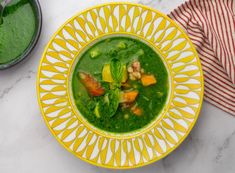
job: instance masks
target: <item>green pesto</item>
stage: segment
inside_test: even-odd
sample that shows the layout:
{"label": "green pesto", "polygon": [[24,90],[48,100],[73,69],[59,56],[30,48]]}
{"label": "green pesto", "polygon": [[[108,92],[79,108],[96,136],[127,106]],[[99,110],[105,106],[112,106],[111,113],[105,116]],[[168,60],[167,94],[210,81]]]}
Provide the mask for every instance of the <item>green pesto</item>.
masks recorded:
{"label": "green pesto", "polygon": [[[168,74],[163,62],[157,53],[150,47],[144,43],[135,39],[124,37],[114,37],[103,40],[97,43],[86,51],[81,57],[77,64],[73,73],[72,84],[72,88],[73,94],[77,108],[86,119],[97,128],[111,132],[122,133],[137,130],[147,125],[157,117],[165,105],[168,93]],[[135,116],[130,109],[119,107],[115,115],[111,117],[104,114],[99,117],[95,116],[93,109],[97,99],[90,96],[81,82],[77,74],[81,71],[87,72],[93,76],[99,81],[100,81],[103,87],[107,89],[107,83],[102,82],[102,69],[105,64],[110,62],[113,57],[117,58],[128,66],[133,60],[138,58],[146,74],[154,74],[157,80],[157,84],[145,87],[144,88],[140,81],[128,81],[133,87],[139,91],[139,94],[135,103],[143,110],[143,116]]]}
{"label": "green pesto", "polygon": [[34,9],[31,4],[29,0],[13,0],[5,9],[3,15],[3,22],[0,26],[0,64],[4,64],[13,61],[23,53],[28,47],[34,35],[36,27],[36,19],[34,11]]}

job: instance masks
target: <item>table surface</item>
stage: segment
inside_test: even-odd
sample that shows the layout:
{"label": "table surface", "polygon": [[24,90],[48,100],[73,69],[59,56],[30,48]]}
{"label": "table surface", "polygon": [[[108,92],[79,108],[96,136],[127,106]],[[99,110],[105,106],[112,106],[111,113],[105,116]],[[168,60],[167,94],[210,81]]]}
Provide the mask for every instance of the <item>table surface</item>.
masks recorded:
{"label": "table surface", "polygon": [[[146,173],[198,173],[218,173],[222,172],[229,173],[235,172],[235,118],[228,114],[214,107],[208,103],[204,102],[198,121],[187,139],[173,152],[170,155],[156,163],[138,169],[123,171],[117,171],[100,168],[91,165],[80,160],[67,151],[53,138],[45,124],[39,110],[36,94],[36,80],[37,70],[43,50],[53,33],[70,17],[83,9],[98,4],[107,2],[111,2],[111,0],[52,0],[39,0],[43,11],[43,25],[41,37],[34,51],[27,60],[8,70],[0,71],[0,173],[40,173],[44,172],[57,173],[67,172],[72,173],[84,172],[89,173],[113,173],[111,172]],[[179,5],[185,0],[132,0],[129,2],[134,2],[144,4],[159,10],[164,13],[168,13]]]}

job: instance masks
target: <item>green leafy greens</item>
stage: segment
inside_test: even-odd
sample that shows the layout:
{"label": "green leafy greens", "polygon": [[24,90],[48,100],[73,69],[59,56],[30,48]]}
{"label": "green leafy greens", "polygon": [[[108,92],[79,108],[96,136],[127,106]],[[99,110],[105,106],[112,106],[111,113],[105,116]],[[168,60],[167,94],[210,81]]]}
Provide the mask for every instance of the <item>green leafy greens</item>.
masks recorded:
{"label": "green leafy greens", "polygon": [[107,97],[109,101],[108,102],[108,106],[106,107],[107,111],[107,115],[110,117],[113,117],[115,114],[118,108],[119,104],[119,100],[120,90],[118,89],[114,89],[116,90],[111,90],[107,93]]}
{"label": "green leafy greens", "polygon": [[115,114],[118,108],[119,104],[119,99],[120,91],[119,89],[115,89],[113,90],[109,90],[104,96],[100,97],[100,98],[96,106],[95,110],[95,114],[99,119],[100,115],[105,115],[109,117],[113,117]]}
{"label": "green leafy greens", "polygon": [[123,75],[123,66],[120,60],[119,60],[115,58],[113,60],[112,58],[110,65],[110,69],[112,77],[115,82],[120,83],[122,79]]}

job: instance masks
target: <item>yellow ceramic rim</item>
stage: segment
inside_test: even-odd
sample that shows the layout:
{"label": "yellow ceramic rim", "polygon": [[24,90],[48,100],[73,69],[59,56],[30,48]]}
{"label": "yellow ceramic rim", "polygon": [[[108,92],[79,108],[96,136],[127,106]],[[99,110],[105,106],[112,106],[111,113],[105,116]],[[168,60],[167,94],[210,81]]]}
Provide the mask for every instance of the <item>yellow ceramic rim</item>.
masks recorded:
{"label": "yellow ceramic rim", "polygon": [[51,43],[52,43],[53,39],[58,33],[61,29],[63,29],[66,24],[70,21],[75,18],[79,15],[95,8],[97,8],[108,5],[131,5],[147,9],[161,15],[161,16],[169,21],[174,24],[174,25],[181,33],[190,45],[190,47],[192,47],[194,55],[195,55],[198,61],[198,65],[201,76],[200,75],[201,84],[201,88],[199,106],[195,114],[195,116],[194,121],[190,125],[187,130],[187,131],[173,147],[169,149],[160,156],[148,161],[149,162],[144,162],[141,164],[130,166],[123,166],[117,167],[109,165],[105,165],[93,162],[80,156],[76,154],[70,149],[65,146],[65,145],[58,137],[51,128],[47,120],[46,119],[40,98],[40,91],[39,86],[40,80],[39,82],[40,77],[40,73],[43,61],[43,58],[40,61],[37,78],[36,84],[37,90],[38,102],[40,106],[40,109],[42,113],[44,120],[47,126],[53,135],[62,146],[77,157],[78,157],[82,160],[94,165],[103,167],[107,168],[118,169],[126,169],[137,168],[143,166],[148,165],[159,160],[163,158],[169,154],[174,150],[183,142],[190,132],[195,124],[198,118],[199,113],[201,109],[202,105],[204,90],[204,84],[203,73],[200,61],[197,53],[194,46],[190,40],[185,32],[172,20],[165,15],[158,11],[152,8],[139,4],[124,2],[115,2],[113,3],[106,3],[88,8],[78,13],[72,17],[67,20],[53,35],[51,39],[47,45],[43,53],[42,57],[45,57],[48,48]]}

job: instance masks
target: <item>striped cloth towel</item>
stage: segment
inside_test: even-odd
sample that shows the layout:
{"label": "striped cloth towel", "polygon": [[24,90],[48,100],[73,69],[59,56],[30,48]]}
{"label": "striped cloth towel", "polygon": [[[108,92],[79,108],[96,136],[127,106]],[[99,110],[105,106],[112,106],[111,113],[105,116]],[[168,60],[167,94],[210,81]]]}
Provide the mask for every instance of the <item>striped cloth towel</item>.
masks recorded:
{"label": "striped cloth towel", "polygon": [[190,0],[183,4],[168,15],[168,16],[174,20],[185,30],[197,49],[203,67],[205,82],[205,92],[204,99],[219,108],[235,116],[235,0]]}

